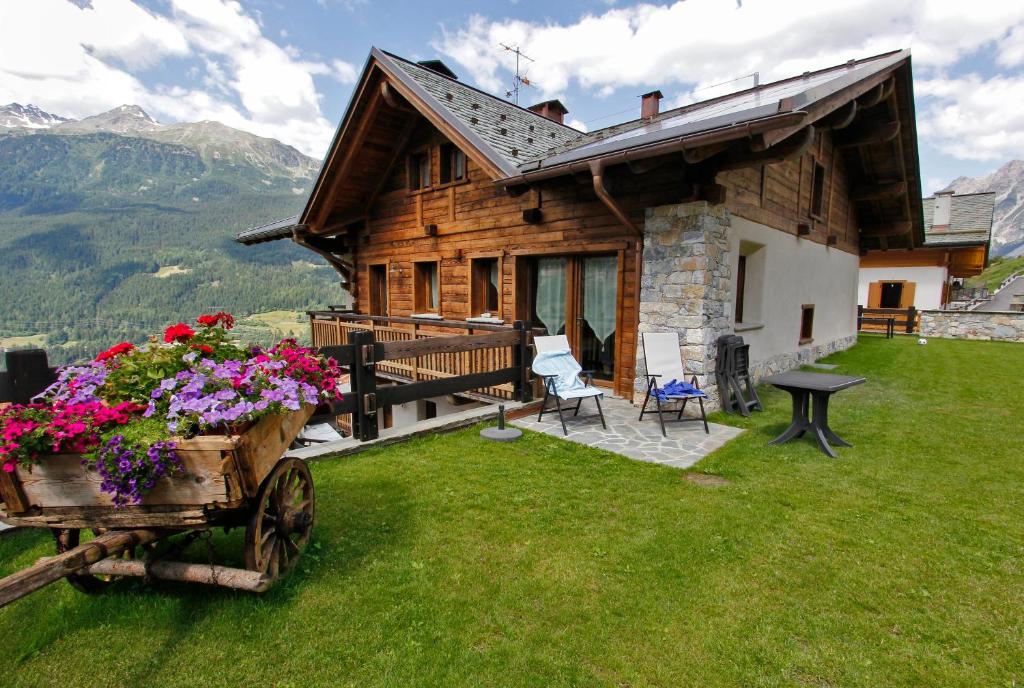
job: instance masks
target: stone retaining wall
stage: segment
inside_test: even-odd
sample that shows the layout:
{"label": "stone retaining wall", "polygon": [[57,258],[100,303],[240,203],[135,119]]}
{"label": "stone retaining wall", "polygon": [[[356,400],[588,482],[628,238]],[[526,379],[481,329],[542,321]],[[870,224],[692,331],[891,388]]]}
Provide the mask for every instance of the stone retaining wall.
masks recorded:
{"label": "stone retaining wall", "polygon": [[922,337],[937,337],[979,340],[992,340],[1024,342],[1024,313],[1005,311],[958,311],[924,310],[920,312],[920,333]]}

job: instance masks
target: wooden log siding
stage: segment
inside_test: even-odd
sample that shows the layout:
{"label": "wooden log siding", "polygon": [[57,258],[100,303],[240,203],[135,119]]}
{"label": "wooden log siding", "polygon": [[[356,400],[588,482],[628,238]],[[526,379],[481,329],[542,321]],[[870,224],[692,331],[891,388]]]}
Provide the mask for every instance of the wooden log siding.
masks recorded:
{"label": "wooden log siding", "polygon": [[[475,159],[467,158],[467,179],[448,185],[438,185],[434,160],[434,187],[410,193],[406,183],[406,154],[399,154],[367,211],[366,224],[353,251],[356,268],[356,311],[370,313],[369,265],[386,263],[388,271],[388,314],[405,317],[414,313],[414,263],[424,261],[440,261],[441,304],[438,312],[444,319],[461,320],[476,314],[471,312],[471,267],[473,257],[498,257],[500,274],[499,316],[507,322],[524,317],[523,304],[516,303],[518,263],[532,255],[609,253],[619,255],[619,309],[617,321],[615,392],[630,396],[634,379],[641,257],[637,239],[595,195],[590,178],[563,177],[539,183],[518,197],[496,187]],[[830,133],[824,132],[803,157],[765,168],[763,190],[761,169],[756,167],[719,173],[716,181],[728,188],[726,203],[731,213],[795,235],[797,223],[810,223],[813,232],[805,239],[825,244],[830,234],[837,235],[835,248],[854,253],[859,252],[857,232],[847,197],[848,182],[841,161],[836,160]],[[643,227],[645,208],[682,202],[686,171],[680,160],[669,156],[663,164],[636,175],[621,165],[606,169],[606,184],[635,226]],[[447,372],[451,361],[419,358],[385,362],[377,369],[413,379],[435,379]],[[801,169],[811,170],[811,155],[826,169],[824,219],[809,219],[811,183],[801,177]],[[347,332],[358,326],[351,323],[313,321],[314,341],[319,345],[344,343]],[[428,146],[434,158],[444,138],[429,127],[419,127],[406,146],[406,153]],[[404,327],[391,331],[375,326],[378,341],[398,341],[418,338]],[[337,216],[352,215],[350,200],[339,199],[335,209]],[[527,222],[522,211],[538,207],[543,219],[538,223]],[[466,373],[478,370],[471,355],[457,369]],[[436,233],[427,236],[426,225],[436,225]]]}
{"label": "wooden log siding", "polygon": [[[808,224],[812,231],[801,239],[826,244],[830,235],[837,237],[835,248],[854,254],[859,254],[859,240],[854,209],[849,199],[850,187],[849,176],[833,142],[831,131],[818,132],[808,152],[794,159],[762,168],[748,168],[720,173],[715,180],[727,188],[726,206],[732,214],[797,236],[797,224]],[[813,218],[810,213],[814,162],[821,164],[825,170],[822,216]]]}

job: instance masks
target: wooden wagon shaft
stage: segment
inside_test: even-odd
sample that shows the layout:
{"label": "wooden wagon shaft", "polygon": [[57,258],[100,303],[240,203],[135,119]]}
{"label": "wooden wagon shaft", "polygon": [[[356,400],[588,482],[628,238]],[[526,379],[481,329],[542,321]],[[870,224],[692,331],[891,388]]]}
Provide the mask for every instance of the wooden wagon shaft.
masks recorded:
{"label": "wooden wagon shaft", "polygon": [[161,531],[145,529],[112,531],[98,536],[93,540],[56,556],[41,559],[34,565],[0,580],[0,608],[24,596],[98,561],[120,553],[126,549],[155,541],[166,535]]}
{"label": "wooden wagon shaft", "polygon": [[257,571],[216,565],[157,560],[152,562],[135,559],[104,559],[87,567],[83,572],[94,575],[106,575],[144,577],[148,575],[153,578],[181,582],[198,583],[260,593],[268,589],[273,579]]}

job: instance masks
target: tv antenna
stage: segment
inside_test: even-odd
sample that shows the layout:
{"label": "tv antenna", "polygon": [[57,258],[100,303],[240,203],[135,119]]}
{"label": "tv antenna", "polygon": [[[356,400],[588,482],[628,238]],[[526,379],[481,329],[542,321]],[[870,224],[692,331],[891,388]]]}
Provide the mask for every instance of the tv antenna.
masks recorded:
{"label": "tv antenna", "polygon": [[520,71],[521,59],[534,63],[535,60],[524,54],[520,49],[518,45],[514,47],[502,43],[498,44],[506,51],[515,54],[516,60],[515,73],[513,79],[513,84],[511,90],[506,91],[506,97],[511,97],[517,106],[519,103],[519,91],[522,86],[528,87],[533,85],[526,75]]}

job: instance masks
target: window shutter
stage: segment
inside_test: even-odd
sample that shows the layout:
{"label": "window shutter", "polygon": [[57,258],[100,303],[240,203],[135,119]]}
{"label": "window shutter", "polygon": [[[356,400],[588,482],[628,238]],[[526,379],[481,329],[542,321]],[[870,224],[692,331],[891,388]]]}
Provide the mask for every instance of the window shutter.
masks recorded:
{"label": "window shutter", "polygon": [[881,297],[881,290],[882,286],[880,282],[873,282],[869,284],[868,295],[868,302],[866,306],[868,308],[876,308],[880,307]]}
{"label": "window shutter", "polygon": [[912,282],[905,282],[903,286],[900,305],[901,308],[908,308],[914,305],[916,283]]}

